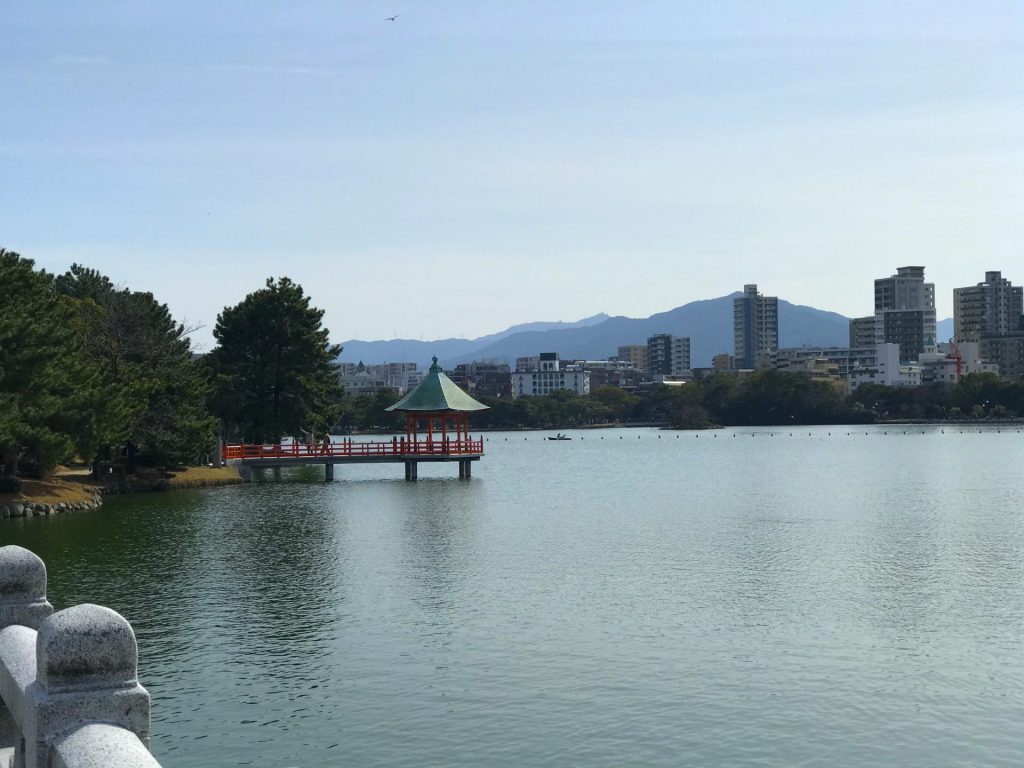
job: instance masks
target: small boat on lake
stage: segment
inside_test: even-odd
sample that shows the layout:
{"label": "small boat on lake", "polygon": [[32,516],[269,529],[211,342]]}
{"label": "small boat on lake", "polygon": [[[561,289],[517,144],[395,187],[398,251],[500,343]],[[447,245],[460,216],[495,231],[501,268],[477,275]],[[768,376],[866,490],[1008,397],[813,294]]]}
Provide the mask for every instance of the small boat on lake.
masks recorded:
{"label": "small boat on lake", "polygon": [[565,435],[559,432],[556,436],[548,436],[547,439],[553,441],[557,441],[572,440],[572,438]]}

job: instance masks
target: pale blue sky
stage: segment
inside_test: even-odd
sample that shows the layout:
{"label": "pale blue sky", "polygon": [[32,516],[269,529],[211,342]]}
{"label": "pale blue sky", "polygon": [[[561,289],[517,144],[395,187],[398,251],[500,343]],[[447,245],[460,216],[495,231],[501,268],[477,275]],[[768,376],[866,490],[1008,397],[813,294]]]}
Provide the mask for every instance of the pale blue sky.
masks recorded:
{"label": "pale blue sky", "polygon": [[333,338],[477,336],[528,320],[571,320],[597,312],[642,316],[758,283],[767,294],[852,315],[871,312],[873,280],[904,264],[924,264],[937,287],[939,317],[950,314],[952,287],[978,282],[988,268],[1024,283],[1024,2],[603,2],[533,2],[366,0],[359,2],[2,3],[0,29],[0,244],[57,271],[78,260],[166,301],[179,317],[208,326],[195,337],[207,347],[217,313],[274,274],[301,282],[326,311]]}

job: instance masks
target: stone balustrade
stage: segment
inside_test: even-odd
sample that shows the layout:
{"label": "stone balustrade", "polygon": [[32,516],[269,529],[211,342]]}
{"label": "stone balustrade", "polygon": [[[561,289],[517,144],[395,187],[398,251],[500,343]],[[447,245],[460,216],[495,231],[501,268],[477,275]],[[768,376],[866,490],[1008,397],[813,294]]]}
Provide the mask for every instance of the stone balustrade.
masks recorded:
{"label": "stone balustrade", "polygon": [[114,610],[86,603],[55,612],[46,597],[46,568],[35,554],[18,546],[0,546],[0,768],[160,768],[149,751],[150,696],[137,680],[137,644],[130,624]]}

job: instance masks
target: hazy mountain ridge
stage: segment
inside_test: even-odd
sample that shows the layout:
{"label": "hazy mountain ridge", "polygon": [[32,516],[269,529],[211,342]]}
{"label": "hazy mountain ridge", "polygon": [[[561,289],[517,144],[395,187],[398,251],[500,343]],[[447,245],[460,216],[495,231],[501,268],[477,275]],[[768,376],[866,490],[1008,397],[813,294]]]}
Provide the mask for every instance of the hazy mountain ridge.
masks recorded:
{"label": "hazy mountain ridge", "polygon": [[[361,360],[367,364],[413,361],[425,366],[435,354],[446,368],[472,360],[495,359],[514,364],[516,357],[535,355],[543,351],[557,351],[565,358],[604,359],[616,354],[619,346],[645,343],[650,336],[661,332],[691,337],[691,364],[696,367],[708,367],[715,353],[733,353],[733,298],[743,295],[737,292],[726,296],[696,301],[645,318],[613,317],[601,313],[572,323],[552,322],[522,323],[497,333],[473,339],[362,341],[345,341],[341,360],[355,362]],[[848,346],[849,318],[834,312],[792,303],[779,299],[779,342],[782,347],[818,346]],[[945,341],[952,333],[952,320],[938,321],[937,338]]]}
{"label": "hazy mountain ridge", "polygon": [[363,362],[368,365],[390,362],[416,362],[422,365],[428,363],[434,355],[443,360],[452,357],[471,354],[475,350],[492,344],[517,333],[541,332],[549,330],[579,328],[604,322],[609,316],[603,312],[574,322],[548,321],[539,321],[517,324],[499,332],[472,339],[452,338],[428,341],[404,339],[370,341],[350,340],[342,342],[343,350],[338,359],[345,362]]}
{"label": "hazy mountain ridge", "polygon": [[[618,346],[630,344],[644,344],[649,336],[660,332],[691,337],[691,364],[696,367],[708,367],[714,354],[733,351],[733,298],[742,295],[738,292],[727,296],[693,302],[646,318],[612,317],[599,324],[581,328],[514,334],[479,349],[456,354],[442,361],[448,366],[474,359],[492,358],[512,362],[519,356],[535,355],[541,351],[557,351],[565,358],[604,359],[617,353]],[[786,346],[820,345],[845,346],[848,342],[848,318],[838,314],[779,300],[780,344]]]}

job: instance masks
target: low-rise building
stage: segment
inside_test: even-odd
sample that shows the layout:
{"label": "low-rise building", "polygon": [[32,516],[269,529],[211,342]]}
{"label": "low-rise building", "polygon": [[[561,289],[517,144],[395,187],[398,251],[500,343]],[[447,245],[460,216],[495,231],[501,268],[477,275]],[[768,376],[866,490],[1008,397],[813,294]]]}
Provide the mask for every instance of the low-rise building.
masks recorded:
{"label": "low-rise building", "polygon": [[998,367],[1000,375],[1005,378],[1024,380],[1024,333],[1018,333],[1001,336],[983,336],[979,343],[981,356]]}
{"label": "low-rise building", "polygon": [[511,370],[507,363],[490,360],[458,364],[450,376],[452,381],[467,392],[477,397],[483,396],[499,398],[512,396],[512,387]]}
{"label": "low-rise building", "polygon": [[[579,395],[590,394],[590,375],[581,365],[563,365],[557,352],[548,352],[539,354],[536,370],[518,371],[512,373],[512,388],[514,397],[546,395],[559,390],[572,391]],[[517,370],[520,363],[517,359]]]}
{"label": "low-rise building", "polygon": [[999,369],[997,364],[982,359],[979,342],[967,342],[954,346],[947,344],[940,344],[937,353],[924,353],[919,356],[922,383],[940,382],[950,384],[956,384],[962,376],[974,373],[992,373],[998,375]]}
{"label": "low-rise building", "polygon": [[381,383],[383,388],[395,389],[401,393],[409,389],[409,376],[417,372],[417,364],[411,362],[364,365],[361,361],[357,363],[339,363],[339,373],[341,377],[342,384],[346,386],[346,392],[350,387],[359,388],[365,388],[370,386],[369,382]]}
{"label": "low-rise building", "polygon": [[640,371],[648,371],[648,348],[646,345],[637,344],[633,345],[618,346],[617,359],[622,362],[628,362],[636,369]]}
{"label": "low-rise building", "polygon": [[352,397],[367,394],[372,394],[378,391],[388,389],[398,389],[393,387],[380,377],[379,367],[375,374],[361,363],[359,363],[352,374],[344,373],[345,368],[340,376],[340,382],[346,393]]}
{"label": "low-rise building", "polygon": [[[844,380],[848,380],[851,369],[856,366],[869,368],[874,366],[880,353],[878,348],[873,343],[866,347],[858,348],[828,347],[813,347],[783,348],[776,351],[774,366],[781,370],[786,370],[806,367],[806,361],[825,360],[836,366],[840,377]],[[898,347],[894,345],[880,345],[884,347]],[[883,349],[882,354],[887,354]],[[896,352],[898,358],[898,348]]]}
{"label": "low-rise building", "polygon": [[516,358],[515,371],[518,372],[528,372],[537,370],[540,365],[540,356],[525,356]]}
{"label": "low-rise building", "polygon": [[861,385],[870,383],[896,387],[909,387],[921,385],[920,368],[915,364],[901,365],[899,345],[894,343],[877,344],[875,358],[869,362],[858,360],[848,368],[847,379],[849,389],[852,393]]}
{"label": "low-rise building", "polygon": [[638,385],[643,376],[643,372],[634,367],[632,363],[616,358],[606,360],[581,360],[563,361],[563,364],[581,368],[587,372],[589,376],[591,391],[601,386],[613,386],[623,388],[632,388]]}

